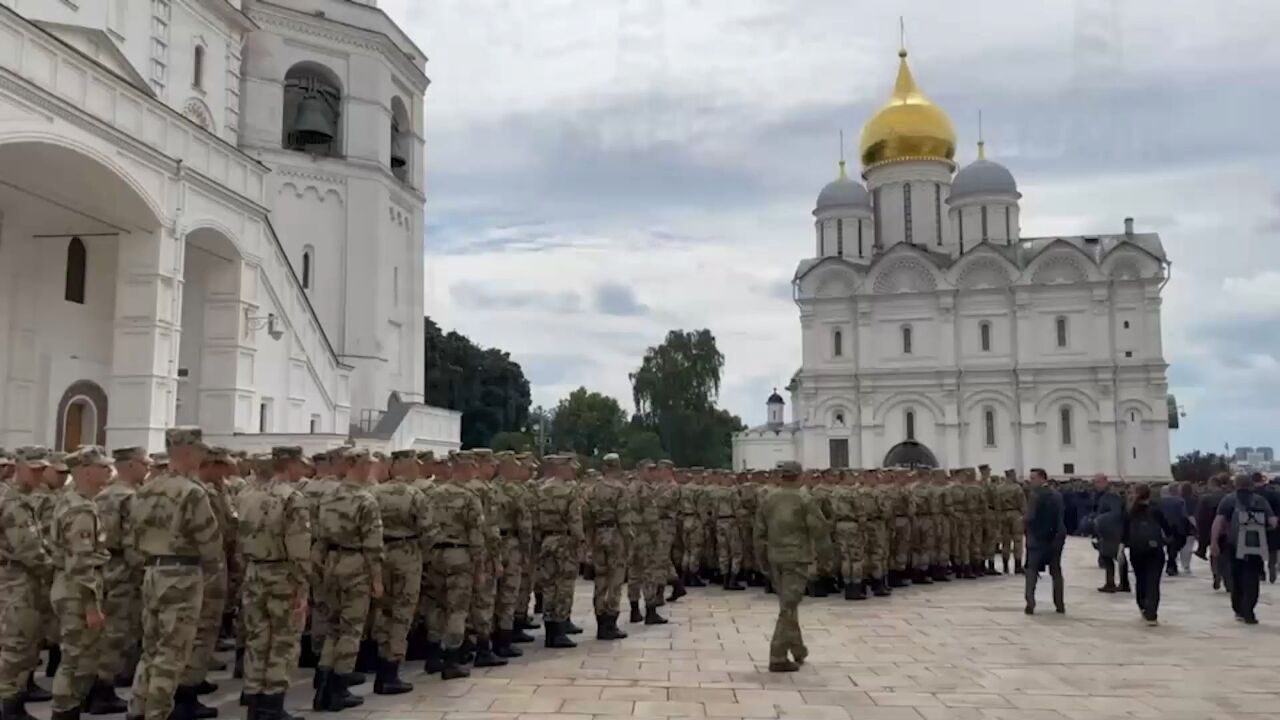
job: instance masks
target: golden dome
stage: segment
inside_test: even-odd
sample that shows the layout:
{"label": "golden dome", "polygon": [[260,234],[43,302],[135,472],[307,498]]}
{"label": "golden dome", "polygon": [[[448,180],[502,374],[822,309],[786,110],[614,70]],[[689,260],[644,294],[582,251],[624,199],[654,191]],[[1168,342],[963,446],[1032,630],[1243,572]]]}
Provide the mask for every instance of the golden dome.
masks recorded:
{"label": "golden dome", "polygon": [[933,159],[951,161],[955,155],[956,137],[952,123],[944,111],[929,100],[917,86],[906,61],[907,53],[905,49],[899,52],[900,64],[894,90],[889,100],[865,125],[861,134],[860,153],[864,168],[888,162],[912,159]]}

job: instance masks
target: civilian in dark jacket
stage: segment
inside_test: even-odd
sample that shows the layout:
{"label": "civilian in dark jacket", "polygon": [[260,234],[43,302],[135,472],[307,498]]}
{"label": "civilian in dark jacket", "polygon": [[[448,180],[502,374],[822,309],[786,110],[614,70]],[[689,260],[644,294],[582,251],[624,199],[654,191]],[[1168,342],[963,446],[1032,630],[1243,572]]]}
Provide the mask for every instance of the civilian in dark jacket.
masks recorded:
{"label": "civilian in dark jacket", "polygon": [[1190,525],[1187,539],[1179,555],[1179,559],[1182,572],[1190,574],[1190,568],[1191,556],[1196,547],[1193,541],[1198,535],[1198,520],[1199,498],[1192,483],[1184,481],[1179,486],[1179,493],[1185,502]]}
{"label": "civilian in dark jacket", "polygon": [[[1268,567],[1268,574],[1269,582],[1273,584],[1277,582],[1277,561],[1280,557],[1280,528],[1272,528],[1268,533],[1268,548],[1269,552]],[[1275,515],[1280,517],[1280,480],[1274,480],[1260,488],[1260,492],[1267,501]]]}
{"label": "civilian in dark jacket", "polygon": [[[1163,509],[1152,504],[1150,487],[1144,484],[1135,485],[1130,507],[1124,515],[1123,532],[1123,542],[1129,549],[1130,560],[1134,571],[1135,597],[1138,606],[1148,625],[1156,626],[1160,594],[1161,574],[1165,564],[1166,546],[1173,530]],[[1170,545],[1170,556],[1176,556]]]}
{"label": "civilian in dark jacket", "polygon": [[1219,506],[1212,531],[1214,539],[1212,554],[1226,564],[1233,609],[1237,618],[1248,624],[1258,623],[1254,613],[1258,600],[1260,580],[1265,570],[1263,559],[1236,545],[1242,530],[1242,516],[1262,525],[1263,532],[1277,528],[1277,518],[1268,502],[1258,492],[1253,478],[1245,474],[1238,474],[1233,479],[1235,493],[1225,496]]}
{"label": "civilian in dark jacket", "polygon": [[[1213,578],[1213,589],[1218,590],[1222,585],[1223,580],[1222,563],[1209,558],[1208,553],[1215,540],[1212,536],[1212,529],[1219,505],[1226,493],[1225,489],[1228,477],[1221,475],[1210,478],[1208,493],[1199,504],[1196,517],[1196,521],[1198,536],[1198,547],[1196,553],[1201,559],[1209,560]],[[1227,591],[1231,592],[1229,584]]]}
{"label": "civilian in dark jacket", "polygon": [[1046,485],[1047,475],[1043,469],[1031,469],[1028,484],[1032,489],[1026,520],[1026,542],[1028,562],[1025,574],[1025,612],[1029,615],[1034,613],[1036,588],[1040,571],[1047,566],[1052,580],[1054,605],[1058,613],[1065,613],[1064,588],[1061,560],[1066,535],[1063,498],[1057,491]]}
{"label": "civilian in dark jacket", "polygon": [[1168,549],[1166,563],[1166,573],[1171,577],[1179,575],[1177,564],[1178,555],[1187,540],[1191,524],[1185,500],[1178,493],[1175,485],[1170,484],[1162,488],[1159,500],[1155,503],[1166,523],[1168,542]]}
{"label": "civilian in dark jacket", "polygon": [[[1105,572],[1104,586],[1098,588],[1099,592],[1109,593],[1130,591],[1126,557],[1121,551],[1124,501],[1112,488],[1106,475],[1100,473],[1093,476],[1092,481],[1095,489],[1092,502],[1092,511],[1094,519],[1094,531],[1099,553],[1099,561]],[[1117,569],[1120,576],[1120,582],[1117,587],[1116,581]]]}

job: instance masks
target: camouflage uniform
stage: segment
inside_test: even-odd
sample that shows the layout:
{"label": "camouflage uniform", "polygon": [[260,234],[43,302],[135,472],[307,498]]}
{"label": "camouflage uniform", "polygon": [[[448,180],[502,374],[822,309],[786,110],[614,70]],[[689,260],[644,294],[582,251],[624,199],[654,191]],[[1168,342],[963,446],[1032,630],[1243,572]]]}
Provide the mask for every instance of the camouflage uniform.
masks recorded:
{"label": "camouflage uniform", "polygon": [[953,539],[955,520],[955,513],[952,494],[949,489],[945,471],[935,470],[932,490],[935,506],[935,520],[937,527],[936,553],[934,557],[935,565],[935,580],[949,580],[948,572],[952,562]]}
{"label": "camouflage uniform", "polygon": [[[663,592],[671,570],[669,540],[666,530],[669,518],[664,518],[664,494],[665,485],[660,483],[652,462],[643,461],[639,469],[643,476],[636,481],[632,495],[632,505],[636,516],[635,534],[631,554],[632,563],[628,577],[628,592],[630,604],[630,621],[651,624],[666,624],[666,619],[657,614],[657,608],[663,604]],[[639,604],[642,595],[646,611],[641,615]]]}
{"label": "camouflage uniform", "polygon": [[[327,594],[327,585],[324,581],[324,545],[317,531],[320,508],[325,498],[337,489],[340,481],[336,475],[330,474],[309,479],[299,483],[298,490],[302,492],[307,501],[310,514],[310,526],[312,530],[312,546],[311,559],[312,565],[311,600],[309,604],[310,620],[310,644],[317,656],[320,652],[330,632],[329,618],[331,601]],[[335,462],[340,459],[341,450],[330,452],[330,459]]]}
{"label": "camouflage uniform", "polygon": [[[385,557],[383,565],[385,586],[383,597],[374,603],[373,639],[377,642],[380,660],[379,675],[382,683],[399,687],[398,666],[405,658],[408,633],[420,599],[425,544],[429,533],[429,518],[426,496],[412,484],[410,477],[394,476],[374,487],[372,493],[378,505],[382,524]],[[398,451],[391,454],[392,463],[413,459],[414,451]],[[396,683],[388,683],[395,676]]]}
{"label": "camouflage uniform", "polygon": [[869,503],[869,511],[865,537],[865,547],[866,569],[869,584],[877,596],[884,596],[888,591],[886,579],[888,562],[889,542],[889,525],[893,516],[892,497],[886,486],[877,484],[866,487]]}
{"label": "camouflage uniform", "polygon": [[832,494],[832,502],[835,549],[838,555],[839,571],[844,580],[846,599],[864,599],[866,595],[864,576],[866,526],[869,513],[868,495],[861,486],[851,483],[838,486]]}
{"label": "camouflage uniform", "polygon": [[[51,576],[52,563],[31,505],[23,500],[27,494],[15,484],[7,487],[4,499],[0,504],[0,698],[3,702],[3,716],[17,718],[24,716],[23,691],[29,672],[38,660],[43,631],[39,609],[39,596],[44,587],[44,578]],[[39,474],[47,464],[47,450],[39,447],[25,447],[17,450],[17,463]]]}
{"label": "camouflage uniform", "polygon": [[954,473],[947,487],[947,494],[951,500],[953,527],[951,559],[958,577],[971,577],[970,567],[971,562],[970,549],[971,517],[968,494],[963,483],[963,473]]}
{"label": "camouflage uniform", "polygon": [[[207,494],[193,478],[171,469],[147,481],[136,491],[130,506],[131,523],[125,538],[125,555],[137,558],[145,568],[141,588],[143,643],[128,714],[148,720],[167,720],[176,702],[185,714],[196,701],[195,687],[179,686],[179,675],[189,660],[201,613],[205,574],[220,575],[224,570],[223,550],[218,524]],[[178,446],[198,445],[202,440],[199,428],[170,429],[165,436],[171,452]]]}
{"label": "camouflage uniform", "polygon": [[740,590],[744,589],[739,580],[742,570],[742,534],[740,530],[742,507],[739,501],[738,489],[734,486],[725,484],[710,487],[711,503],[715,526],[717,559],[725,590]]}
{"label": "camouflage uniform", "polygon": [[917,477],[908,485],[907,490],[913,500],[912,504],[916,510],[912,523],[912,556],[913,582],[928,584],[934,581],[931,569],[936,550],[935,546],[937,539],[935,513],[932,488],[923,480]]}
{"label": "camouflage uniform", "polygon": [[[335,490],[322,498],[313,534],[323,543],[323,593],[328,603],[328,626],[330,635],[325,642],[317,668],[316,689],[313,710],[333,711],[353,706],[361,700],[348,692],[346,677],[354,668],[360,643],[369,617],[374,587],[382,585],[384,553],[382,522],[377,501],[372,497],[364,477],[352,478],[357,471],[352,469]],[[365,467],[369,457],[367,450],[354,449],[346,451],[346,459],[355,466]]]}
{"label": "camouflage uniform", "polygon": [[[493,487],[494,519],[500,538],[500,549],[498,562],[504,570],[497,586],[494,613],[495,630],[493,634],[494,651],[501,657],[516,657],[523,654],[511,646],[517,614],[517,605],[522,596],[526,599],[524,607],[527,611],[527,597],[520,594],[526,575],[527,555],[532,539],[532,519],[524,484],[516,479],[504,476],[496,480]],[[516,463],[515,455],[510,451],[496,453],[501,467],[506,467],[509,474],[514,475],[524,472]]]}
{"label": "camouflage uniform", "polygon": [[702,492],[701,487],[692,477],[688,482],[679,486],[677,498],[680,523],[680,541],[681,557],[678,569],[685,577],[685,584],[692,586],[704,585],[698,578],[704,538],[703,529],[703,518],[701,498]]}
{"label": "camouflage uniform", "polygon": [[[241,614],[246,632],[244,660],[244,691],[247,703],[259,720],[279,720],[282,716],[283,695],[289,688],[291,670],[296,663],[298,648],[296,638],[303,629],[305,604],[312,567],[311,554],[310,508],[306,499],[285,472],[273,478],[259,478],[242,486],[236,498],[239,521],[237,527],[238,548],[243,558],[245,584]],[[301,449],[296,447],[273,448],[273,458],[282,462],[303,460]]]}
{"label": "camouflage uniform", "polygon": [[591,551],[591,561],[594,568],[594,594],[593,601],[597,622],[597,639],[608,640],[625,638],[626,634],[617,628],[622,587],[626,577],[629,549],[633,547],[635,538],[634,515],[630,491],[619,475],[621,462],[617,454],[609,453],[603,459],[607,475],[592,485],[584,494],[582,517],[583,531]]}
{"label": "camouflage uniform", "polygon": [[427,615],[428,637],[433,652],[438,648],[443,654],[444,679],[467,676],[467,672],[460,668],[460,648],[465,637],[466,621],[470,611],[473,582],[473,553],[479,552],[485,540],[483,532],[483,512],[478,498],[459,483],[438,481],[426,499],[431,513],[431,551],[427,563]]}
{"label": "camouflage uniform", "polygon": [[[110,686],[118,675],[127,675],[131,658],[134,654],[140,632],[139,595],[141,579],[139,569],[125,561],[123,544],[129,519],[130,507],[136,487],[118,477],[95,497],[100,524],[105,540],[105,547],[110,557],[103,569],[104,587],[103,611],[106,621],[99,647],[97,674],[99,681]],[[145,450],[139,447],[117,450],[114,454],[117,463],[126,462],[134,458],[145,459]]]}
{"label": "camouflage uniform", "polygon": [[1007,573],[1011,552],[1014,559],[1015,573],[1021,573],[1023,569],[1022,562],[1023,558],[1024,520],[1026,509],[1026,496],[1018,483],[1006,479],[998,485],[998,522],[1000,543],[1004,568]]}
{"label": "camouflage uniform", "polygon": [[[681,487],[669,479],[664,481],[659,481],[654,497],[658,518],[657,542],[651,558],[652,563],[649,570],[649,583],[653,585],[659,600],[667,582],[675,582],[672,598],[677,599],[685,593],[680,577],[681,571],[672,560],[680,533],[679,496]],[[658,464],[660,471],[667,472],[673,467],[669,460],[660,460]]]}
{"label": "camouflage uniform", "polygon": [[[474,632],[478,641],[487,644],[492,634],[493,619],[496,605],[496,583],[497,561],[501,547],[501,538],[493,505],[493,492],[489,482],[474,477],[464,485],[481,501],[483,523],[482,528],[484,543],[474,551],[473,564],[473,586],[469,622],[470,630]],[[485,657],[479,666],[488,665],[491,658]],[[484,449],[472,453],[485,458]]]}
{"label": "camouflage uniform", "polygon": [[[515,604],[515,622],[519,627],[513,627],[513,633],[526,629],[535,629],[536,625],[529,622],[528,617],[529,604],[537,574],[536,560],[538,553],[535,545],[537,536],[532,509],[536,505],[537,487],[527,479],[536,472],[536,465],[531,454],[522,454],[517,456],[517,460],[521,463],[526,480],[518,486],[520,502],[528,514],[529,532],[527,543],[521,545],[521,568],[520,581]],[[522,635],[522,639],[529,636]]]}
{"label": "camouflage uniform", "polygon": [[[538,538],[540,583],[544,596],[544,617],[547,630],[544,643],[549,647],[575,647],[574,643],[567,637],[568,625],[572,609],[574,585],[577,575],[578,550],[583,544],[582,508],[574,484],[566,478],[553,476],[544,479],[539,488],[535,520]],[[568,466],[571,459],[558,456],[549,456],[543,459],[553,465]]]}
{"label": "camouflage uniform", "polygon": [[[756,529],[757,555],[767,553],[772,581],[779,600],[779,613],[770,645],[770,671],[794,671],[807,657],[808,651],[803,642],[798,619],[798,606],[803,596],[807,570],[814,561],[814,555],[824,556],[830,553],[827,519],[810,496],[800,491],[793,483],[800,470],[797,463],[788,463],[781,469],[790,482],[762,498],[757,511]],[[796,660],[794,664],[788,659],[788,653]]]}
{"label": "camouflage uniform", "polygon": [[748,580],[748,584],[757,585],[756,574],[760,571],[755,557],[754,538],[754,520],[758,504],[760,486],[756,482],[744,479],[736,488],[738,496],[740,545],[742,554],[742,571]]}
{"label": "camouflage uniform", "polygon": [[974,481],[964,486],[970,520],[968,536],[970,563],[975,576],[983,575],[982,569],[985,564],[984,558],[987,511],[987,494],[984,486]]}
{"label": "camouflage uniform", "polygon": [[[218,539],[221,557],[225,560],[218,569],[205,572],[203,578],[203,594],[200,613],[199,625],[181,684],[193,687],[201,684],[206,678],[222,624],[229,591],[227,566],[235,557],[234,551],[228,555],[227,548],[234,549],[236,517],[228,496],[218,484],[201,482],[198,478],[198,483],[206,493],[218,525]],[[222,448],[211,448],[204,463],[221,463],[233,468],[230,452]]]}
{"label": "camouflage uniform", "polygon": [[904,586],[907,580],[906,571],[911,559],[912,525],[915,513],[915,499],[896,472],[891,478],[890,483],[885,489],[891,499],[890,529],[891,533],[890,572],[890,586]]}

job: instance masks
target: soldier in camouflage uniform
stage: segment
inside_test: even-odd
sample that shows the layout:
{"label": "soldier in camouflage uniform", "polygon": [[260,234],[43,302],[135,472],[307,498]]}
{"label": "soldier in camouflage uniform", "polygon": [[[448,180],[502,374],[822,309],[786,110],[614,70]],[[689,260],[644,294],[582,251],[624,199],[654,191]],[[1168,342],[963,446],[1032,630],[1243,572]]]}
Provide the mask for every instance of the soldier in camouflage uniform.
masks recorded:
{"label": "soldier in camouflage uniform", "polygon": [[979,483],[983,490],[982,517],[983,532],[982,551],[982,566],[986,575],[996,575],[1000,574],[995,565],[995,560],[1001,535],[1001,518],[998,508],[998,488],[992,479],[989,465],[984,464],[979,467],[980,478]]}
{"label": "soldier in camouflage uniform", "polygon": [[326,453],[324,459],[317,461],[314,476],[298,483],[298,489],[307,500],[309,513],[312,543],[312,564],[309,611],[309,632],[302,637],[299,666],[315,668],[329,633],[329,599],[326,594],[327,586],[324,580],[324,545],[317,531],[319,512],[324,498],[335,490],[341,482],[339,478],[346,473],[346,461],[343,456],[345,449],[337,448]]}
{"label": "soldier in camouflage uniform", "polygon": [[496,564],[504,569],[497,585],[492,638],[493,654],[506,658],[523,656],[523,652],[513,646],[517,604],[525,574],[526,554],[532,540],[532,518],[524,485],[526,471],[512,451],[502,451],[495,455],[498,462],[498,478],[493,484],[494,522],[497,526],[500,538],[500,549]]}
{"label": "soldier in camouflage uniform", "polygon": [[780,487],[763,498],[757,511],[757,555],[767,554],[772,580],[779,599],[779,616],[771,639],[769,668],[770,672],[788,672],[797,670],[807,657],[808,651],[803,642],[798,619],[798,607],[803,597],[808,568],[815,562],[815,555],[819,556],[818,564],[824,564],[830,551],[828,522],[811,496],[801,491],[797,484],[800,468],[799,463],[789,462],[781,466],[782,482]]}
{"label": "soldier in camouflage uniform", "polygon": [[743,518],[743,508],[734,476],[727,472],[717,473],[715,485],[709,489],[715,528],[717,559],[724,589],[731,591],[740,591],[746,589],[742,577],[742,534],[740,528]]}
{"label": "soldier in camouflage uniform", "polygon": [[176,428],[166,431],[168,469],[139,487],[130,504],[130,520],[124,543],[126,557],[144,566],[141,597],[143,644],[128,714],[148,720],[167,720],[176,705],[179,718],[189,718],[197,700],[194,686],[179,686],[180,675],[189,661],[200,620],[206,576],[221,576],[226,567],[218,522],[206,491],[195,480],[206,451],[199,428]]}
{"label": "soldier in camouflage uniform", "polygon": [[[111,477],[111,460],[103,449],[95,446],[86,446],[66,458],[72,473],[72,484],[63,492],[59,493],[54,512],[51,543],[55,571],[52,584],[51,602],[58,617],[62,655],[53,684],[53,720],[76,720],[80,715],[81,705],[92,694],[96,699],[101,693],[96,678],[96,666],[105,618],[103,612],[103,568],[110,556],[106,549],[94,499]],[[109,711],[124,712],[125,704],[116,698]]]}
{"label": "soldier in camouflage uniform", "polygon": [[946,488],[952,511],[952,542],[951,559],[954,577],[958,579],[966,579],[974,577],[971,570],[969,534],[971,526],[967,493],[965,489],[965,471],[962,469],[952,470]]}
{"label": "soldier in camouflage uniform", "polygon": [[5,488],[4,501],[0,503],[0,592],[0,701],[4,720],[33,720],[23,707],[26,700],[25,688],[30,682],[30,671],[38,660],[43,631],[39,609],[38,595],[43,592],[44,578],[51,575],[53,566],[32,507],[25,499],[42,483],[48,454],[43,447],[27,446],[16,451],[15,477]]}
{"label": "soldier in camouflage uniform", "polygon": [[532,453],[520,453],[515,457],[520,469],[521,482],[519,486],[522,504],[528,513],[530,528],[528,543],[521,548],[522,561],[520,582],[515,605],[515,615],[512,634],[512,643],[532,642],[534,638],[523,631],[537,629],[541,626],[530,620],[528,615],[530,599],[533,593],[534,583],[537,574],[535,545],[536,531],[533,526],[534,516],[532,509],[536,503],[537,488],[532,481],[537,472],[537,463]]}
{"label": "soldier in camouflage uniform", "polygon": [[935,528],[935,538],[932,573],[934,582],[948,582],[952,579],[949,574],[953,541],[952,537],[954,520],[954,513],[950,494],[947,486],[948,478],[945,470],[937,469],[930,472],[928,480],[930,487],[930,499],[933,512]]}
{"label": "soldier in camouflage uniform", "polygon": [[1004,572],[1008,574],[1010,554],[1013,554],[1015,574],[1023,574],[1023,542],[1025,529],[1026,495],[1017,481],[1007,477],[997,484],[997,524]]}
{"label": "soldier in camouflage uniform", "polygon": [[[801,475],[802,490],[807,491],[828,523],[825,533],[830,542],[833,531],[831,524],[832,513],[831,500],[833,489],[832,479],[840,470],[810,471]],[[806,589],[807,594],[816,597],[826,597],[835,590],[834,583],[835,568],[830,565],[834,557],[834,552],[822,556],[814,555],[814,563],[809,572],[809,582]]]}
{"label": "soldier in camouflage uniform", "polygon": [[[636,464],[634,472],[627,475],[627,488],[629,501],[635,512],[635,531],[636,539],[629,548],[626,573],[628,598],[630,610],[629,621],[633,623],[643,621],[643,615],[640,609],[641,599],[648,596],[647,582],[648,578],[647,556],[656,541],[656,506],[653,501],[654,487],[652,481],[653,461],[648,459],[640,459]],[[646,524],[651,519],[655,522],[652,528]]]}
{"label": "soldier in camouflage uniform", "polygon": [[464,486],[471,473],[471,461],[458,456],[450,473],[444,461],[436,463],[437,479],[426,497],[431,516],[429,544],[431,548],[427,563],[426,602],[428,637],[426,668],[427,673],[440,672],[444,680],[469,677],[469,672],[462,667],[461,647],[465,638],[466,622],[472,604],[471,597],[474,580],[473,555],[480,552],[485,541],[483,509],[478,498]]}
{"label": "soldier in camouflage uniform", "polygon": [[739,515],[738,529],[740,536],[740,544],[742,555],[742,578],[748,586],[758,586],[762,584],[755,556],[754,539],[754,521],[758,503],[760,486],[756,479],[756,475],[743,472],[738,475],[736,488],[738,495]]}
{"label": "soldier in camouflage uniform", "polygon": [[595,570],[593,603],[597,622],[597,640],[618,640],[628,636],[617,625],[622,587],[626,577],[630,549],[635,545],[635,519],[630,490],[622,479],[620,457],[615,453],[607,453],[602,460],[605,475],[585,490],[583,499],[582,522],[587,545],[591,550],[591,562]]}
{"label": "soldier in camouflage uniform", "polygon": [[299,648],[295,639],[305,623],[309,580],[312,572],[311,552],[310,507],[297,486],[307,470],[301,447],[279,446],[272,449],[274,477],[267,478],[265,472],[243,486],[236,499],[239,520],[237,524],[238,548],[243,558],[245,582],[241,617],[246,631],[244,662],[244,697],[251,717],[260,720],[289,720],[282,705]]}
{"label": "soldier in camouflage uniform", "polygon": [[[47,544],[52,541],[53,512],[58,496],[65,487],[70,470],[65,461],[67,452],[50,451],[48,455],[48,465],[43,471],[41,488],[27,496],[27,501],[31,504],[41,531],[42,537]],[[38,600],[44,643],[48,649],[48,660],[45,671],[46,677],[53,677],[59,664],[61,655],[57,618],[50,600],[52,574],[43,578],[44,586]],[[51,696],[47,691],[33,684],[29,690],[27,699],[32,702],[49,700]]]}
{"label": "soldier in camouflage uniform", "polygon": [[680,534],[680,485],[676,483],[675,466],[670,460],[663,459],[658,461],[653,471],[656,485],[653,498],[658,514],[658,540],[649,570],[649,583],[657,586],[658,604],[662,604],[662,594],[671,583],[671,596],[666,598],[666,602],[674,602],[685,596],[684,581],[677,561],[672,559],[682,552],[678,549]]}
{"label": "soldier in camouflage uniform", "polygon": [[980,482],[977,477],[970,472],[965,487],[970,519],[970,524],[968,536],[970,560],[970,574],[975,578],[986,576],[985,558],[986,524],[988,513],[986,488]]}
{"label": "soldier in camouflage uniform", "polygon": [[887,597],[891,592],[887,578],[888,558],[890,547],[890,524],[894,515],[893,498],[887,487],[884,470],[870,470],[866,475],[868,502],[868,513],[864,545],[867,579],[867,583],[875,597]]}
{"label": "soldier in camouflage uniform", "polygon": [[914,509],[911,530],[911,581],[916,584],[930,584],[934,582],[932,567],[936,542],[936,527],[932,489],[922,476],[928,470],[911,470],[906,475],[906,491],[912,499],[911,505]]}
{"label": "soldier in camouflage uniform", "polygon": [[572,608],[574,584],[577,576],[578,549],[584,543],[581,502],[572,480],[574,472],[572,457],[552,455],[544,458],[544,463],[551,474],[540,483],[534,521],[538,538],[540,585],[544,594],[544,621],[546,632],[544,644],[550,648],[571,648],[577,645],[567,636],[569,629],[568,624]]}
{"label": "soldier in camouflage uniform", "polygon": [[425,495],[414,485],[418,474],[417,454],[412,449],[392,452],[390,474],[386,480],[373,487],[373,494],[378,504],[382,522],[385,553],[384,568],[385,595],[374,604],[373,636],[377,644],[378,664],[374,687],[374,693],[389,695],[410,692],[414,687],[400,679],[399,667],[405,659],[407,638],[420,597],[425,546],[430,532],[430,516]]}
{"label": "soldier in camouflage uniform", "polygon": [[706,585],[700,577],[700,562],[704,540],[703,521],[702,492],[699,469],[695,468],[683,474],[683,483],[679,486],[678,499],[678,512],[680,519],[680,545],[681,557],[678,569],[683,575],[685,585],[689,587],[702,587]]}
{"label": "soldier in camouflage uniform", "polygon": [[867,503],[868,497],[858,483],[858,472],[853,472],[845,476],[840,485],[833,489],[831,499],[834,548],[838,561],[838,570],[844,582],[844,597],[848,600],[866,600],[866,584],[864,579],[865,539],[868,510]]}
{"label": "soldier in camouflage uniform", "polygon": [[151,461],[143,447],[120,448],[113,452],[116,472],[116,478],[95,497],[106,549],[110,557],[103,569],[104,587],[102,608],[107,621],[98,647],[97,670],[97,686],[91,693],[90,714],[108,714],[108,708],[121,707],[113,687],[131,685],[137,660],[138,638],[140,634],[139,591],[141,580],[139,569],[126,562],[123,544],[129,517],[129,508],[136,489],[141,485],[150,470]]}
{"label": "soldier in camouflage uniform", "polygon": [[[630,621],[652,625],[667,624],[667,619],[658,614],[658,607],[662,605],[665,588],[672,571],[670,556],[670,532],[672,525],[673,500],[669,461],[661,461],[665,466],[645,460],[641,462],[643,469],[635,491],[634,502],[637,518],[635,548],[632,552],[634,580],[628,583],[644,596],[645,612],[641,615],[638,604],[640,597],[634,597],[630,604]],[[677,586],[682,595],[684,588]]]}
{"label": "soldier in camouflage uniform", "polygon": [[502,570],[497,563],[501,550],[501,539],[498,522],[493,506],[493,491],[490,482],[495,474],[497,466],[492,449],[476,448],[469,452],[475,461],[474,473],[465,486],[480,498],[483,512],[485,543],[477,552],[474,569],[474,581],[470,619],[470,629],[475,638],[474,667],[491,667],[507,665],[507,661],[492,653],[491,641],[496,600],[496,577]]}

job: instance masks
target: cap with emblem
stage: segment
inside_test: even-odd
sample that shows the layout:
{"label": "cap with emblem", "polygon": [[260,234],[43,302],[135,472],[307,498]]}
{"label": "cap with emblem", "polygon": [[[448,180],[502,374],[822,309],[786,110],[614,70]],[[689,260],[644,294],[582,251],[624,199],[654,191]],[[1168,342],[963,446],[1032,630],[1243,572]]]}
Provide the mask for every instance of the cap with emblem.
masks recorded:
{"label": "cap with emblem", "polygon": [[144,447],[137,446],[118,448],[112,451],[112,455],[116,463],[138,460],[148,460],[149,457]]}
{"label": "cap with emblem", "polygon": [[176,447],[192,446],[203,447],[203,433],[200,427],[176,427],[166,430],[165,436],[166,448],[170,450]]}
{"label": "cap with emblem", "polygon": [[16,461],[31,468],[42,468],[48,466],[48,450],[42,446],[26,446],[19,448],[16,452]]}
{"label": "cap with emblem", "polygon": [[273,446],[271,452],[271,457],[275,460],[303,460],[305,456],[300,446]]}
{"label": "cap with emblem", "polygon": [[395,461],[410,460],[415,459],[417,454],[415,450],[407,449],[405,450],[397,450],[390,453],[390,460]]}
{"label": "cap with emblem", "polygon": [[352,462],[358,462],[370,459],[370,452],[368,448],[360,447],[353,447],[350,446],[342,448],[342,457]]}
{"label": "cap with emblem", "polygon": [[425,450],[421,451],[417,451],[417,459],[421,462],[435,462],[435,456],[433,451],[429,450]]}
{"label": "cap with emblem", "polygon": [[104,448],[97,446],[84,446],[74,453],[74,462],[76,466],[81,465],[103,467],[110,467],[113,463],[112,457],[108,455]]}
{"label": "cap with emblem", "polygon": [[673,461],[669,459],[664,458],[657,461],[657,465],[660,467],[670,468],[674,468],[675,465]]}
{"label": "cap with emblem", "polygon": [[48,465],[61,472],[65,472],[69,470],[69,466],[67,462],[68,452],[52,451],[48,455]]}
{"label": "cap with emblem", "polygon": [[603,456],[602,461],[603,466],[609,468],[616,468],[621,467],[621,458],[617,453],[611,452]]}
{"label": "cap with emblem", "polygon": [[498,462],[509,461],[514,461],[516,458],[516,452],[509,450],[495,452],[494,457]]}
{"label": "cap with emblem", "polygon": [[232,455],[229,449],[219,446],[208,447],[203,463],[225,463],[229,464],[233,463]]}
{"label": "cap with emblem", "polygon": [[792,461],[782,461],[777,464],[777,469],[784,477],[789,476],[793,477],[799,475],[802,471],[802,467],[798,462]]}

